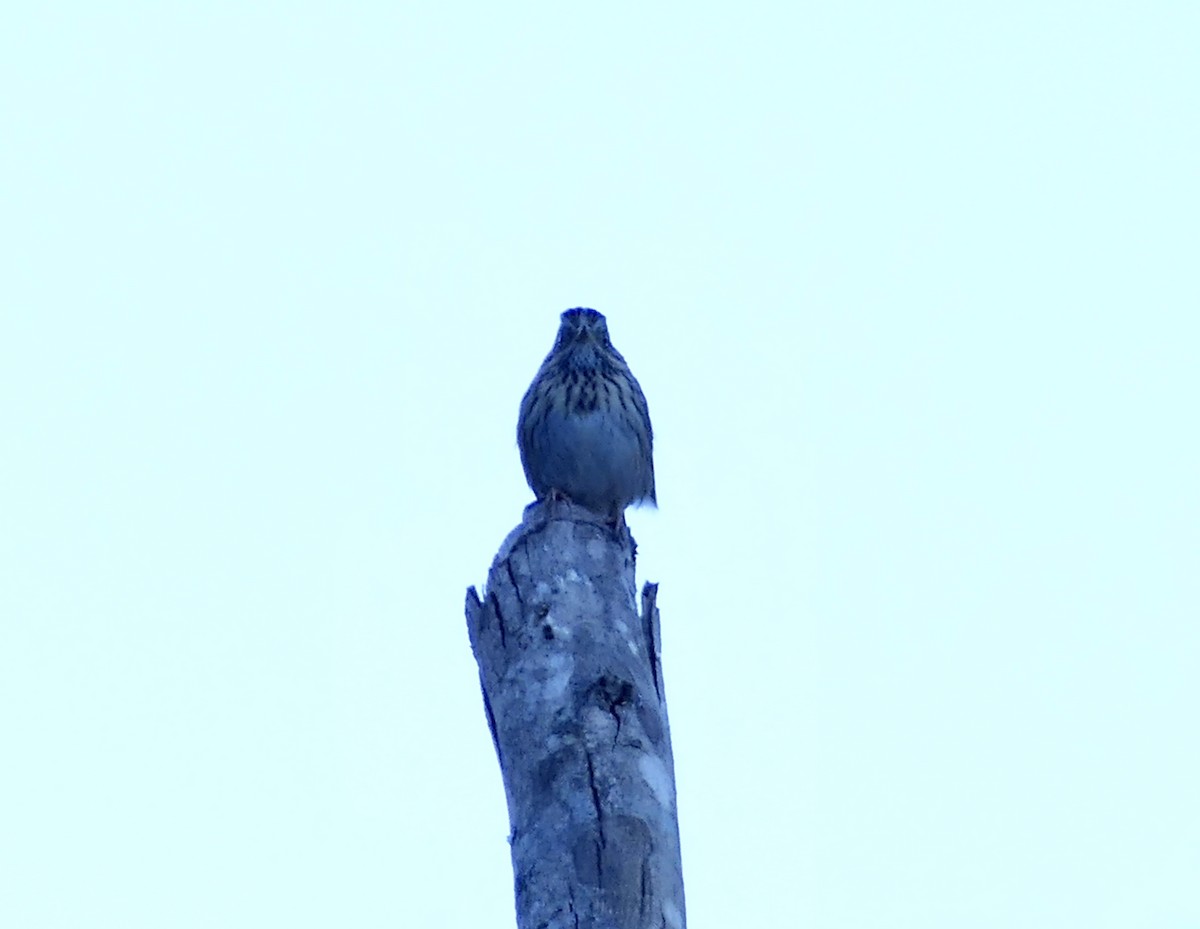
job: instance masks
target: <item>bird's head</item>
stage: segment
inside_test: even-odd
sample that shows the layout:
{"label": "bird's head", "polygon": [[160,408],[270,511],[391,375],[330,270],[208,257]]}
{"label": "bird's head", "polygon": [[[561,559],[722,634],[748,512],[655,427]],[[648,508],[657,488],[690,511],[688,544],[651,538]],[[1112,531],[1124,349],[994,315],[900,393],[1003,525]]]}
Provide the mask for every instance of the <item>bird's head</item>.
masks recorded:
{"label": "bird's head", "polygon": [[594,309],[586,308],[574,308],[563,312],[553,354],[562,358],[574,369],[594,370],[610,366],[616,354],[609,339],[605,317]]}
{"label": "bird's head", "polygon": [[561,314],[561,321],[557,339],[556,348],[565,348],[569,346],[590,343],[606,345],[609,341],[605,316],[594,309],[580,307],[567,310]]}

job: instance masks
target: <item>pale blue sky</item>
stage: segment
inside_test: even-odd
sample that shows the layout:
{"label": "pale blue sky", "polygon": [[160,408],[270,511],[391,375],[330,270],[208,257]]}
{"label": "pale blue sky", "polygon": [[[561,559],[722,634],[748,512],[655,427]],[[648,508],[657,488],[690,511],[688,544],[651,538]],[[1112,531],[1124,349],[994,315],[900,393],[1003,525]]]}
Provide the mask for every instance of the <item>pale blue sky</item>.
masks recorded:
{"label": "pale blue sky", "polygon": [[0,40],[0,884],[0,925],[19,929],[512,926],[505,806],[462,619],[462,602],[528,501],[513,437],[518,402],[568,306],[597,307],[646,390],[656,430],[660,512],[630,512],[645,577],[659,581],[691,928],[1200,927],[1200,506],[1197,419],[1200,13],[1187,2],[663,6],[584,10],[556,6],[117,4],[10,9]]}

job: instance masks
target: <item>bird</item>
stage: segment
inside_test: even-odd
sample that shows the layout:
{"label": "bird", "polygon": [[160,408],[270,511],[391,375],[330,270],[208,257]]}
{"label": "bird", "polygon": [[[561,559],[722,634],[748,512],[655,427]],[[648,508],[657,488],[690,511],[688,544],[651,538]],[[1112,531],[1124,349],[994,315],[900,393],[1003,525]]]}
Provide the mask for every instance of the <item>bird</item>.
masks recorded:
{"label": "bird", "polygon": [[653,434],[646,399],[636,378],[610,340],[605,316],[594,309],[577,306],[562,313],[556,340],[521,401],[516,436],[525,477],[539,501],[565,498],[615,522],[618,527],[624,524],[624,510],[634,502],[657,506],[652,450]]}

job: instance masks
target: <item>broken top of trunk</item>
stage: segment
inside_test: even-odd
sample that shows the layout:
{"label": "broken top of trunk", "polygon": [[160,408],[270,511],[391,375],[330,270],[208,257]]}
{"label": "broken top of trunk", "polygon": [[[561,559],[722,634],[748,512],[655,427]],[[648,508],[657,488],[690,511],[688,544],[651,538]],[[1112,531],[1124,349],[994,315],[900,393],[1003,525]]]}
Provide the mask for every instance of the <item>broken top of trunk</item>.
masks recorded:
{"label": "broken top of trunk", "polygon": [[482,601],[473,587],[467,591],[466,611],[470,640],[479,668],[485,708],[500,763],[508,804],[519,929],[634,929],[685,926],[673,764],[660,662],[656,585],[645,585],[639,615],[635,590],[633,541],[628,531],[583,508],[562,501],[531,505],[494,560]]}

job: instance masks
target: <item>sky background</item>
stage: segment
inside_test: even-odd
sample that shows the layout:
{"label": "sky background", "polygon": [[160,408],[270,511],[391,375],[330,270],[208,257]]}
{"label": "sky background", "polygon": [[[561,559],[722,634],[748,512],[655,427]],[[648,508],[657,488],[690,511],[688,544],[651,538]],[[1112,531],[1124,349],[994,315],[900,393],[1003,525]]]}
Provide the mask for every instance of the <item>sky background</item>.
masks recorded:
{"label": "sky background", "polygon": [[650,399],[661,511],[630,511],[643,578],[659,581],[690,927],[793,925],[814,928],[1200,927],[1200,440],[1197,436],[1200,218],[1200,9],[1194,3],[676,4],[565,9],[561,4],[19,4],[5,12],[0,49],[0,925],[14,929],[512,927],[506,810],[461,609],[529,499],[515,445],[516,408],[569,306],[597,307]]}

